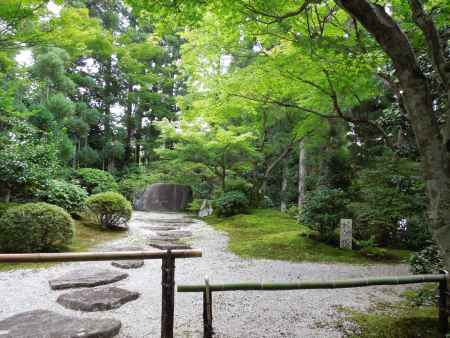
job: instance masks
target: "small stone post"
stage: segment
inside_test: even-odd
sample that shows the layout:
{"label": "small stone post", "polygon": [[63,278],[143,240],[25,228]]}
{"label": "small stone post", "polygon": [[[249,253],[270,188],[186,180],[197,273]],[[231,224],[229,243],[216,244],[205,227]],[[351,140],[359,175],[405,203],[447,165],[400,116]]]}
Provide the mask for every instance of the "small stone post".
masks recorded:
{"label": "small stone post", "polygon": [[352,219],[341,219],[340,222],[340,248],[343,249],[352,249]]}

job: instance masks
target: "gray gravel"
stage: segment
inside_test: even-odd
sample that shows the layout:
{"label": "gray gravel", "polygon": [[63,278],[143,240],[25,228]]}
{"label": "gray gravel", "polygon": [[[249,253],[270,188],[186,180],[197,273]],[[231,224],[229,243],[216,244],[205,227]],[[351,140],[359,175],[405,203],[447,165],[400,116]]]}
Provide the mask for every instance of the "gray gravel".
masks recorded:
{"label": "gray gravel", "polygon": [[[218,337],[243,337],[247,338],[276,337],[341,337],[341,333],[333,326],[340,314],[335,307],[342,306],[365,310],[376,301],[396,301],[403,287],[370,287],[355,289],[287,291],[275,292],[234,292],[213,294],[214,327]],[[66,309],[56,303],[56,299],[63,291],[51,291],[47,281],[74,269],[99,267],[114,269],[109,262],[64,263],[47,269],[13,271],[0,273],[0,320],[17,313],[38,309],[45,309],[68,315],[73,315],[85,318],[118,318],[123,324],[119,338],[159,337],[160,331],[160,305],[161,301],[160,278],[161,261],[147,261],[143,268],[127,271],[130,277],[111,285],[142,293],[140,298],[117,309],[100,313],[82,313]],[[176,261],[176,283],[181,284],[194,284],[203,283],[204,277],[209,276],[212,283],[263,281],[268,282],[285,282],[312,279],[321,280],[386,275],[408,274],[407,267],[403,265],[375,265],[365,266],[342,264],[296,263],[279,261],[243,259],[227,251],[227,236],[200,221],[183,224],[183,230],[192,231],[193,236],[187,240],[192,246],[203,250],[203,258],[181,259]],[[175,316],[176,337],[202,337],[202,295],[198,293],[176,293]],[[148,226],[152,224],[162,226],[161,219],[178,220],[184,215],[176,213],[135,212],[131,222],[129,236],[125,239],[113,242],[95,250],[106,250],[128,246],[145,246],[150,231]]]}

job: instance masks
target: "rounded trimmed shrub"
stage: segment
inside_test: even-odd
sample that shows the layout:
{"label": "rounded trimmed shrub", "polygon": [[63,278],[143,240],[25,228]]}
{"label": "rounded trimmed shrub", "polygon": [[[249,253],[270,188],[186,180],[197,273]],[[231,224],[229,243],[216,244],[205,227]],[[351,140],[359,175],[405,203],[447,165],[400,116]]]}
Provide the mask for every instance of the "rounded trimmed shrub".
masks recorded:
{"label": "rounded trimmed shrub", "polygon": [[51,180],[48,184],[45,190],[39,192],[38,196],[47,202],[58,206],[64,209],[72,215],[78,214],[84,210],[85,206],[86,199],[88,198],[88,194],[85,189],[75,184],[60,180]]}
{"label": "rounded trimmed shrub", "polygon": [[246,196],[243,192],[239,191],[229,191],[224,193],[215,199],[214,203],[216,210],[217,214],[222,217],[227,217],[246,212],[249,206],[249,202]]}
{"label": "rounded trimmed shrub", "polygon": [[113,176],[109,172],[97,169],[91,168],[83,168],[76,171],[76,176],[79,180],[81,186],[87,190],[89,194],[95,194],[110,191],[118,191],[118,185]]}
{"label": "rounded trimmed shrub", "polygon": [[86,203],[88,210],[92,212],[96,216],[98,223],[108,228],[117,228],[126,226],[131,217],[132,209],[131,203],[121,194],[114,192],[106,192],[93,195],[89,197]]}
{"label": "rounded trimmed shrub", "polygon": [[5,252],[18,253],[37,252],[54,251],[70,243],[74,234],[74,226],[72,218],[65,210],[60,207],[46,203],[27,203],[7,210],[0,219],[0,251]]}

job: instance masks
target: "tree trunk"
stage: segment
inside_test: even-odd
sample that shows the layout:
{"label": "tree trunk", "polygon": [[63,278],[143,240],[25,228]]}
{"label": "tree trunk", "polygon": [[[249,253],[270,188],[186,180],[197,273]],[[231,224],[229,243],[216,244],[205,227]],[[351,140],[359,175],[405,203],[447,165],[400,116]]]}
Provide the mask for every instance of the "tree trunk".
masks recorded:
{"label": "tree trunk", "polygon": [[282,212],[286,212],[287,210],[287,197],[288,177],[289,170],[288,165],[288,160],[286,157],[283,161],[282,176],[281,190],[280,197],[281,202],[280,205],[280,211]]}
{"label": "tree trunk", "polygon": [[[125,152],[124,157],[125,165],[127,166],[131,163],[132,159],[132,147],[131,143],[133,135],[134,129],[133,118],[132,113],[133,115],[133,106],[130,98],[129,97],[127,104],[126,115],[125,117],[127,133],[125,145]],[[132,85],[129,85],[128,90],[128,95],[132,95],[133,89]]]}
{"label": "tree trunk", "polygon": [[141,164],[141,151],[142,131],[142,122],[143,116],[142,112],[138,110],[136,113],[136,126],[135,143],[136,141],[135,150],[135,162],[139,167]]}
{"label": "tree trunk", "polygon": [[438,124],[436,117],[433,112],[431,95],[426,78],[420,69],[413,50],[405,34],[391,16],[386,13],[383,7],[364,0],[343,0],[339,2],[342,7],[353,16],[369,31],[392,60],[403,94],[403,101],[415,134],[416,141],[421,158],[429,203],[428,207],[432,233],[444,256],[446,266],[450,269],[450,180],[448,168],[448,154]]}
{"label": "tree trunk", "polygon": [[222,178],[222,188],[223,192],[225,192],[226,186],[226,166],[224,165],[222,165],[221,180]]}
{"label": "tree trunk", "polygon": [[298,172],[298,208],[301,208],[303,206],[305,199],[305,190],[306,192],[305,182],[307,173],[306,172],[306,154],[304,142],[303,138],[299,143],[299,151]]}
{"label": "tree trunk", "polygon": [[6,184],[5,186],[0,188],[0,199],[2,202],[9,203],[11,198],[11,189]]}

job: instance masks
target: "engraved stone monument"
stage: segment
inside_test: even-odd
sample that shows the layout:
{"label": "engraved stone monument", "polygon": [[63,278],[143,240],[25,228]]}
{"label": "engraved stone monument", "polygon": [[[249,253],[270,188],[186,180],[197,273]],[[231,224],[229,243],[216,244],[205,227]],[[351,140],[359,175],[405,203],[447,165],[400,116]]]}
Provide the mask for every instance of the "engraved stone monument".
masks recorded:
{"label": "engraved stone monument", "polygon": [[340,248],[343,249],[352,249],[352,219],[341,219],[340,222]]}

